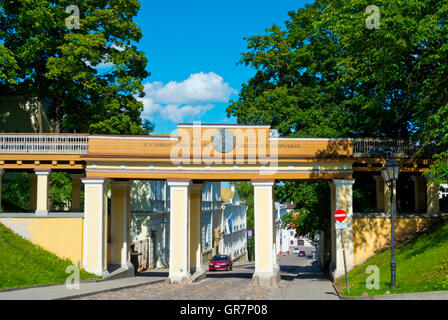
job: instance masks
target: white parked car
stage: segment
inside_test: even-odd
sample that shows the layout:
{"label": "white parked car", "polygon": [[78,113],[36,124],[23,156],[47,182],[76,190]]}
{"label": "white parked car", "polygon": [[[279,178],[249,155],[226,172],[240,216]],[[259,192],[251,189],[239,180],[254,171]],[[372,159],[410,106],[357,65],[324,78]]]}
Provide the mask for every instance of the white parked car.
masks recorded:
{"label": "white parked car", "polygon": [[298,254],[300,250],[299,248],[294,248],[294,249],[293,253],[296,254]]}

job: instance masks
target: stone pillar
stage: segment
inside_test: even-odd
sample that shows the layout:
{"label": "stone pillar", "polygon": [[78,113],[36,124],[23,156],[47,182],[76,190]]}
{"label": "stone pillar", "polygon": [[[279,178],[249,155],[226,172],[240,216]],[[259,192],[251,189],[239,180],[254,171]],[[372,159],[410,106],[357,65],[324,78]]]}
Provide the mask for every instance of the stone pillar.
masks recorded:
{"label": "stone pillar", "polygon": [[380,212],[384,212],[385,210],[385,185],[384,178],[380,175],[375,175],[374,178],[376,181],[376,193],[377,207],[377,211]]}
{"label": "stone pillar", "polygon": [[438,213],[440,212],[439,201],[439,184],[437,184],[431,181],[431,176],[429,175],[425,175],[425,176],[427,183],[426,189],[427,197],[427,212],[432,213]]}
{"label": "stone pillar", "polygon": [[71,202],[71,211],[80,212],[81,210],[81,181],[82,175],[80,174],[70,174],[70,177],[72,181]]}
{"label": "stone pillar", "polygon": [[129,232],[130,228],[130,191],[131,181],[115,181],[111,183],[111,263],[120,266],[121,268],[132,269],[133,271],[133,267],[130,261],[130,236]]}
{"label": "stone pillar", "polygon": [[202,219],[202,190],[203,184],[193,184],[190,189],[190,273],[192,274],[196,273],[199,274],[203,272],[202,261],[201,233]]}
{"label": "stone pillar", "polygon": [[36,207],[35,214],[38,215],[48,215],[48,192],[49,176],[51,173],[51,168],[36,168],[35,173],[37,177]]}
{"label": "stone pillar", "polygon": [[353,213],[352,186],[355,180],[349,179],[333,179],[334,199],[332,196],[332,232],[336,222],[334,218],[334,212],[339,209],[345,210],[347,217],[343,222],[347,224],[347,228],[343,230],[335,230],[332,233],[335,252],[332,257],[332,260],[330,270],[334,279],[344,275],[344,265],[341,235],[342,232],[344,239],[347,268],[347,270],[352,269],[354,264],[353,247],[353,229],[352,225],[353,221]]}
{"label": "stone pillar", "polygon": [[412,175],[411,178],[414,183],[414,190],[415,208],[415,212],[425,212],[426,210],[426,181],[424,177],[420,176]]}
{"label": "stone pillar", "polygon": [[0,214],[2,211],[2,177],[4,172],[3,168],[0,168]]}
{"label": "stone pillar", "polygon": [[83,266],[85,270],[100,276],[106,277],[110,274],[107,271],[107,188],[106,179],[102,178],[86,178],[81,180],[84,184],[85,196],[83,238]]}
{"label": "stone pillar", "polygon": [[254,179],[252,182],[254,189],[254,207],[255,249],[255,272],[253,276],[253,283],[257,285],[272,287],[278,287],[278,283],[280,279],[279,267],[276,260],[275,243],[274,232],[275,232],[274,209],[274,196],[273,189],[275,184],[275,180],[259,179]]}
{"label": "stone pillar", "polygon": [[37,207],[37,178],[36,174],[33,173],[28,175],[29,177],[29,185],[30,183],[29,190],[29,206],[30,212],[35,212]]}
{"label": "stone pillar", "polygon": [[169,273],[169,278],[172,283],[187,283],[190,279],[190,256],[189,252],[190,246],[190,229],[189,225],[190,219],[190,192],[191,180],[187,179],[170,179],[166,181],[170,187],[170,250]]}

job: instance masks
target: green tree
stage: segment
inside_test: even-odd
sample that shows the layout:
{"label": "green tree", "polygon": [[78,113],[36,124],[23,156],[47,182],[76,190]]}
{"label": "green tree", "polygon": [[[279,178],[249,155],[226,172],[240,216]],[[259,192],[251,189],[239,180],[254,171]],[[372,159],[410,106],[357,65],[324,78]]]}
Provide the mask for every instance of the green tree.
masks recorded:
{"label": "green tree", "polygon": [[314,182],[305,181],[307,182],[286,181],[284,183],[277,185],[275,194],[277,199],[282,203],[292,201],[296,206],[296,210],[283,216],[282,221],[283,226],[296,229],[297,235],[313,239],[316,233],[328,228],[330,213],[330,208],[329,187],[327,183],[322,181]]}
{"label": "green tree", "polygon": [[0,176],[0,179],[2,179],[2,206],[1,210],[8,212],[29,212],[29,181],[27,173],[19,172],[5,172],[3,176]]}
{"label": "green tree", "polygon": [[[142,80],[150,75],[146,70],[147,59],[142,52],[138,51],[135,44],[143,37],[141,31],[133,19],[137,14],[141,4],[136,0],[112,0],[108,1],[94,0],[88,1],[6,0],[0,2],[0,94],[24,94],[35,101],[35,106],[41,116],[43,98],[50,101],[50,107],[46,114],[50,119],[55,132],[82,132],[119,134],[143,134],[149,132],[150,126],[142,126],[141,113],[144,105],[137,99],[144,96]],[[76,6],[79,10],[79,28],[72,23],[76,11],[65,11],[69,5]],[[39,131],[42,132],[42,123],[39,119]]]}
{"label": "green tree", "polygon": [[50,174],[49,193],[49,198],[52,202],[54,210],[62,211],[71,206],[71,190],[72,192],[71,178],[67,172],[54,172]]}
{"label": "green tree", "polygon": [[[383,0],[375,1],[380,13],[379,28],[371,28],[368,24],[373,15],[365,10],[371,3],[366,0],[318,0],[304,8],[290,12],[284,28],[274,25],[266,30],[266,34],[247,38],[247,52],[243,53],[239,63],[256,69],[256,75],[243,84],[237,101],[231,101],[226,115],[236,117],[239,124],[269,124],[285,136],[348,137],[365,137],[402,138],[417,141],[422,148],[437,143],[442,150],[447,150],[448,136],[447,112],[448,90],[448,35],[446,23],[448,5],[447,1],[427,0]],[[310,201],[298,195],[308,192],[311,200],[318,198],[320,190],[311,184],[294,182],[279,188],[282,200],[293,200],[299,209],[304,208],[308,214],[319,217],[320,213],[310,210]],[[448,179],[448,152],[444,151],[435,157],[437,161],[431,171]],[[302,232],[309,232],[308,226]]]}

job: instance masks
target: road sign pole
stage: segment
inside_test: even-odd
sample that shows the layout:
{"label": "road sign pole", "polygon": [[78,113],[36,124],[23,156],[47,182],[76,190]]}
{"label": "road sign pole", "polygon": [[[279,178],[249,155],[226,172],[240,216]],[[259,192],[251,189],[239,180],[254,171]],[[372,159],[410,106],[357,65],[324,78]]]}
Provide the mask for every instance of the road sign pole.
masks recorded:
{"label": "road sign pole", "polygon": [[349,294],[349,286],[347,272],[346,260],[345,247],[343,233],[343,229],[340,229],[341,238],[343,254],[344,266],[345,274],[346,284],[347,294]]}

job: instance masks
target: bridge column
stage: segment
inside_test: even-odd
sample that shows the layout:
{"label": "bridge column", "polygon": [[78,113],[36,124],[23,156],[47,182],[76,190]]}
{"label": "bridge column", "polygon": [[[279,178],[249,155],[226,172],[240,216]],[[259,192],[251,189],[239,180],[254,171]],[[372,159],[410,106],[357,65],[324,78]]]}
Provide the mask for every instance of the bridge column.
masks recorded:
{"label": "bridge column", "polygon": [[130,228],[130,195],[131,181],[116,181],[111,183],[111,263],[120,266],[121,268],[134,269],[130,261],[130,236],[129,232]]}
{"label": "bridge column", "polygon": [[426,210],[426,181],[424,177],[420,176],[412,175],[411,178],[414,183],[414,190],[415,208],[415,212],[425,212]]}
{"label": "bridge column", "polygon": [[190,191],[190,273],[192,274],[196,273],[198,274],[203,272],[202,261],[201,233],[202,219],[202,190],[203,184],[192,184]]}
{"label": "bridge column", "polygon": [[81,181],[82,175],[80,174],[70,174],[71,182],[72,182],[71,201],[71,211],[75,211],[77,212],[81,211]]}
{"label": "bridge column", "polygon": [[254,189],[254,218],[255,240],[255,272],[253,276],[253,284],[269,287],[278,287],[278,283],[280,279],[280,272],[276,259],[274,231],[275,233],[274,208],[274,196],[273,189],[275,184],[275,180],[259,179],[254,179],[252,182]]}
{"label": "bridge column", "polygon": [[0,168],[0,214],[2,211],[2,177],[4,172],[3,168]]}
{"label": "bridge column", "polygon": [[[332,202],[331,222],[332,238],[332,261],[330,266],[330,270],[334,279],[344,275],[344,265],[341,235],[342,232],[344,239],[347,268],[349,270],[353,268],[354,263],[353,254],[353,232],[352,228],[353,216],[352,191],[352,186],[355,180],[349,179],[334,179],[330,184],[332,196],[331,198]],[[334,212],[340,208],[346,212],[347,216],[344,221],[347,225],[347,229],[341,230],[336,230],[335,227],[336,220],[334,218]]]}
{"label": "bridge column", "polygon": [[36,206],[35,215],[48,215],[48,192],[49,176],[51,173],[51,168],[37,168],[34,170],[37,177],[36,190],[37,190],[36,195]]}
{"label": "bridge column", "polygon": [[190,278],[190,256],[189,252],[190,248],[190,194],[191,180],[187,179],[170,179],[166,181],[170,187],[170,239],[169,272],[169,278],[172,283],[187,283]]}
{"label": "bridge column", "polygon": [[102,178],[83,178],[85,194],[83,238],[83,266],[85,270],[100,276],[108,276],[107,267],[107,188],[106,179]]}
{"label": "bridge column", "polygon": [[427,188],[426,186],[427,192],[427,212],[432,213],[438,213],[440,212],[439,201],[439,184],[430,181],[431,176],[429,175],[425,175],[425,176],[427,183]]}
{"label": "bridge column", "polygon": [[385,190],[385,185],[384,178],[380,175],[375,175],[374,178],[376,181],[376,194],[377,206],[377,210],[378,212],[382,212],[385,210],[385,206],[384,197],[385,193],[384,188]]}

